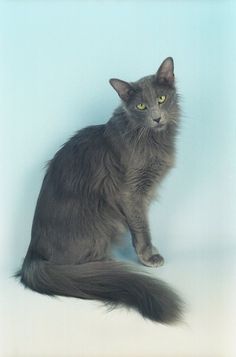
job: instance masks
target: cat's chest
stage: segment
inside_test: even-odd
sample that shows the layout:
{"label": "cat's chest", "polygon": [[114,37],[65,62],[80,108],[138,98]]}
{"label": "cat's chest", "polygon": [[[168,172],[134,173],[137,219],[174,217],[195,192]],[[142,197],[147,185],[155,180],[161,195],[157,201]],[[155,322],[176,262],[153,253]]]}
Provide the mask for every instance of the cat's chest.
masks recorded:
{"label": "cat's chest", "polygon": [[161,157],[157,155],[149,158],[142,159],[144,158],[136,159],[136,161],[133,157],[133,161],[131,161],[126,174],[126,180],[132,191],[138,192],[143,194],[148,193],[154,189],[173,165],[174,163],[174,155],[166,155]]}

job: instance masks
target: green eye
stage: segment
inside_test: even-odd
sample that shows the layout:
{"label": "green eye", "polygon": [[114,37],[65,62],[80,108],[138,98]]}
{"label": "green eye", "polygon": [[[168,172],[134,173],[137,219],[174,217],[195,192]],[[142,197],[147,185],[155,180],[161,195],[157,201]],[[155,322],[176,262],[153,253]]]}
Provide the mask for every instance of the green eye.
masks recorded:
{"label": "green eye", "polygon": [[144,110],[148,108],[147,107],[144,103],[139,103],[141,104],[136,105],[136,108],[140,110]]}
{"label": "green eye", "polygon": [[161,104],[165,102],[166,98],[166,96],[162,95],[158,97],[158,103]]}

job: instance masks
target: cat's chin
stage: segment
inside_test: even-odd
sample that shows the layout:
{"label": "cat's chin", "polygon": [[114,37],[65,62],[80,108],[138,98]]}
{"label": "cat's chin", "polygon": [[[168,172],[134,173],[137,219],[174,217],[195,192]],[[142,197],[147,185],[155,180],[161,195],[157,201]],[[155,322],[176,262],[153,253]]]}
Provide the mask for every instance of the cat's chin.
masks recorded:
{"label": "cat's chin", "polygon": [[156,125],[152,128],[156,131],[160,132],[166,130],[167,126],[167,124],[158,124]]}

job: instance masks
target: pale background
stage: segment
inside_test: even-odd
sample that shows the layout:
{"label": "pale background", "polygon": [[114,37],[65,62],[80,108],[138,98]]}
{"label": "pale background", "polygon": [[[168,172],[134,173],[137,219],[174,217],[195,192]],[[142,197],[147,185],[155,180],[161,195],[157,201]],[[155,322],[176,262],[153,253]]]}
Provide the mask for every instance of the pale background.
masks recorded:
{"label": "pale background", "polygon": [[[1,145],[1,212],[0,239],[1,295],[0,299],[1,327],[1,356],[43,356],[111,356],[227,357],[236,355],[234,345],[236,288],[235,290],[236,180],[236,151],[235,64],[236,7],[234,1],[19,1],[0,1],[0,91]],[[25,290],[10,276],[19,268],[29,243],[32,218],[46,163],[61,145],[77,130],[87,125],[103,123],[108,120],[119,99],[108,83],[110,76],[132,81],[155,71],[166,56],[174,56],[178,88],[182,96],[183,117],[181,133],[179,137],[177,165],[162,186],[159,203],[154,203],[150,212],[152,234],[166,260],[166,265],[158,270],[150,270],[154,275],[162,278],[180,291],[188,306],[183,324],[173,327],[168,327],[143,320],[138,314],[120,309],[109,313],[98,303],[66,298],[53,299]],[[118,255],[122,258],[134,258],[128,242]]]}

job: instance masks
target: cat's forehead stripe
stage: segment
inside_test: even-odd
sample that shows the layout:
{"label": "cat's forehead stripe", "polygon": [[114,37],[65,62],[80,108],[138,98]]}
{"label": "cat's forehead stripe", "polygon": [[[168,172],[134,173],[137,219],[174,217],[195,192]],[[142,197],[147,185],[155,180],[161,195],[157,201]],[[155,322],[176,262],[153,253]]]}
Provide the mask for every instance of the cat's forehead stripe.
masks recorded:
{"label": "cat's forehead stripe", "polygon": [[156,94],[152,84],[150,78],[144,78],[141,82],[141,87],[143,91],[143,92],[148,99],[152,101],[155,101],[156,99]]}

